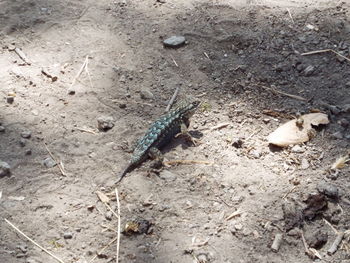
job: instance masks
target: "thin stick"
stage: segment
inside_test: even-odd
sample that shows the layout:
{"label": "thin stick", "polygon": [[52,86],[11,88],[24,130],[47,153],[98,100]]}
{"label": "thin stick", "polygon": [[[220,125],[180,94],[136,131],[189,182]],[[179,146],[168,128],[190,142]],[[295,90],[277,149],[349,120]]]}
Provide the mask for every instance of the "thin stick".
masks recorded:
{"label": "thin stick", "polygon": [[287,93],[283,92],[271,87],[261,86],[259,86],[265,89],[273,92],[274,93],[280,94],[291,98],[303,101],[307,101],[308,100],[300,96]]}
{"label": "thin stick", "polygon": [[78,130],[84,132],[90,133],[96,135],[97,133],[95,131],[83,128],[78,128],[80,127],[76,128],[76,130]]}
{"label": "thin stick", "polygon": [[31,63],[28,58],[27,58],[25,54],[21,49],[17,48],[15,48],[14,52],[15,50],[15,52],[27,65],[31,65]]}
{"label": "thin stick", "polygon": [[331,52],[343,58],[349,62],[350,62],[350,59],[347,57],[343,55],[332,49],[323,49],[325,50],[320,50],[312,51],[300,54],[303,56],[317,54],[322,53]]}
{"label": "thin stick", "polygon": [[287,9],[288,13],[291,19],[293,24],[295,24],[294,20],[288,7]]}
{"label": "thin stick", "polygon": [[89,262],[89,263],[93,262],[94,259],[96,259],[96,257],[100,254],[106,249],[113,243],[118,239],[118,236],[113,239],[104,247],[98,252],[94,255],[94,256]]}
{"label": "thin stick", "polygon": [[117,188],[115,188],[115,192],[117,203],[118,222],[117,231],[117,248],[116,263],[118,263],[119,257],[120,240],[121,223],[120,216],[120,204],[119,199],[118,192]]}
{"label": "thin stick", "polygon": [[329,249],[327,250],[327,254],[330,255],[334,254],[337,251],[338,247],[340,244],[344,236],[344,232],[340,231],[337,235],[336,238]]}
{"label": "thin stick", "polygon": [[178,67],[179,67],[177,63],[174,58],[170,55],[173,61],[177,68]]}
{"label": "thin stick", "polygon": [[79,77],[83,71],[86,66],[88,59],[88,54],[85,59],[83,64],[78,72],[74,78],[70,86],[70,90],[72,88],[76,81]]}
{"label": "thin stick", "polygon": [[214,163],[214,162],[198,160],[175,160],[171,161],[165,161],[164,163],[165,165],[182,164],[202,164],[213,165]]}
{"label": "thin stick", "polygon": [[56,162],[58,167],[60,171],[63,176],[67,176],[67,175],[64,169],[63,164],[63,163],[54,157],[54,156],[48,148],[46,144],[47,143],[44,143],[45,147],[52,159]]}
{"label": "thin stick", "polygon": [[229,123],[223,123],[219,124],[210,128],[210,132],[211,131],[224,128],[228,126],[229,125],[231,124]]}
{"label": "thin stick", "polygon": [[178,86],[175,91],[168,104],[165,110],[165,112],[168,112],[169,111],[177,96],[179,92],[180,88],[180,86]]}
{"label": "thin stick", "polygon": [[7,223],[14,229],[28,240],[45,252],[55,259],[61,263],[64,263],[64,261],[59,258],[43,247],[37,243],[25,234],[20,230],[13,224],[8,220],[6,219],[4,219],[6,223]]}
{"label": "thin stick", "polygon": [[243,212],[244,211],[240,211],[239,209],[229,215],[225,220],[227,221],[237,216],[240,216]]}
{"label": "thin stick", "polygon": [[205,56],[209,59],[210,59],[210,58],[206,52],[203,52]]}
{"label": "thin stick", "polygon": [[331,228],[335,234],[338,234],[339,232],[331,223],[324,218],[323,217],[324,222],[331,227]]}
{"label": "thin stick", "polygon": [[281,233],[277,233],[275,236],[273,243],[271,246],[271,250],[275,252],[278,252],[279,249],[283,239],[283,235]]}
{"label": "thin stick", "polygon": [[91,76],[88,69],[88,58],[86,61],[85,70],[88,76],[91,88],[93,89],[93,84],[92,83]]}

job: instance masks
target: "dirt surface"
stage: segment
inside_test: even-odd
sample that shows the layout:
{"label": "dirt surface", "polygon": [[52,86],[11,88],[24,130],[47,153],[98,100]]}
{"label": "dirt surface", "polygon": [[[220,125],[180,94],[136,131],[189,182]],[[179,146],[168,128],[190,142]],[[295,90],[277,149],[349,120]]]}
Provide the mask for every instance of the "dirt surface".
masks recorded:
{"label": "dirt surface", "polygon": [[[94,259],[95,255],[116,237],[117,219],[97,197],[96,190],[109,195],[111,208],[116,211],[115,187],[119,190],[122,229],[128,221],[143,220],[142,234],[121,235],[119,262],[243,262],[312,262],[311,256],[306,254],[302,239],[323,258],[319,262],[350,263],[350,242],[347,233],[334,255],[326,255],[336,236],[329,223],[338,231],[350,230],[350,166],[335,171],[329,169],[338,157],[346,155],[350,144],[350,59],[350,4],[346,1],[270,1],[266,0],[216,1],[136,1],[108,1],[2,0],[0,4],[0,80],[1,86],[0,119],[0,160],[10,165],[11,174],[0,177],[0,262],[58,262],[20,235],[5,222],[6,218],[34,240],[66,262],[115,262],[117,245],[115,241]],[[182,95],[190,94],[203,100],[202,108],[193,116],[190,130],[199,141],[196,147],[176,138],[163,150],[166,160],[193,160],[198,162],[187,164],[169,165],[153,172],[148,161],[129,174],[116,187],[115,182],[130,158],[132,145],[164,110],[174,91],[180,84]],[[327,113],[331,123],[317,129],[315,136],[310,142],[297,146],[280,149],[268,145],[266,138],[274,129],[295,116],[317,110]],[[176,49],[164,48],[162,41],[173,35],[186,36],[186,45]],[[97,131],[97,119],[102,116],[112,116],[114,127],[106,131]],[[270,249],[275,237],[280,232],[283,236],[278,252]],[[302,56],[304,52],[331,49],[343,56],[330,52]],[[29,60],[26,64],[14,50],[19,47]],[[85,60],[88,64],[74,83],[75,78]],[[65,174],[51,162],[49,150]],[[42,69],[55,77],[56,81],[42,73]],[[302,97],[293,98],[273,90]]]}

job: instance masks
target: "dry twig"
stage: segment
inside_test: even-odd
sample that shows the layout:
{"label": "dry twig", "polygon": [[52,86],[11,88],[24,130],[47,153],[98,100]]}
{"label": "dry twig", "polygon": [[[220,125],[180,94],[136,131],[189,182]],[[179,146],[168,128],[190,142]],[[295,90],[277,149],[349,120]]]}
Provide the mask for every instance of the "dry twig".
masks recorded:
{"label": "dry twig", "polygon": [[117,209],[118,219],[117,236],[117,248],[116,263],[118,263],[119,255],[120,239],[121,226],[120,213],[120,204],[119,199],[118,192],[117,188],[115,188],[115,192],[117,203]]}
{"label": "dry twig", "polygon": [[171,161],[165,161],[164,164],[166,165],[183,164],[200,164],[213,165],[214,163],[214,162],[198,160],[175,160]]}
{"label": "dry twig", "polygon": [[82,128],[77,127],[76,130],[78,130],[84,132],[90,133],[95,135],[98,133],[93,130]]}
{"label": "dry twig", "polygon": [[20,49],[16,47],[14,50],[17,55],[28,65],[31,65],[31,63],[27,57],[26,56],[24,52]]}
{"label": "dry twig", "polygon": [[331,52],[341,57],[349,62],[350,62],[350,59],[347,57],[343,55],[332,49],[323,49],[325,50],[320,50],[312,51],[300,54],[303,56],[311,55],[316,54]]}
{"label": "dry twig", "polygon": [[94,258],[95,260],[98,255],[99,255],[113,243],[118,239],[118,236],[113,239],[104,247],[98,252],[93,256],[89,262],[89,263],[93,262]]}
{"label": "dry twig", "polygon": [[288,11],[289,17],[290,17],[293,24],[295,24],[294,20],[290,11],[288,7],[287,9],[287,13]]}
{"label": "dry twig", "polygon": [[239,209],[235,211],[229,215],[226,219],[226,221],[227,221],[237,216],[240,216],[243,212],[244,211],[240,211]]}
{"label": "dry twig", "polygon": [[287,93],[286,93],[282,91],[277,90],[275,86],[272,85],[271,87],[262,86],[258,86],[260,87],[267,90],[271,91],[276,94],[280,94],[291,98],[303,101],[307,101],[308,100],[300,96]]}
{"label": "dry twig", "polygon": [[25,237],[25,238],[31,242],[36,246],[42,250],[55,259],[61,263],[64,263],[64,261],[59,258],[43,247],[37,243],[32,239],[25,234],[20,230],[13,224],[8,220],[6,219],[4,219],[6,223],[7,223],[20,234]]}
{"label": "dry twig", "polygon": [[66,172],[65,171],[64,166],[62,161],[55,158],[54,156],[48,148],[46,143],[44,143],[46,149],[52,159],[56,162],[58,167],[60,171],[63,176],[67,176]]}
{"label": "dry twig", "polygon": [[344,232],[340,231],[339,231],[336,237],[336,238],[329,249],[327,250],[327,254],[330,255],[334,254],[337,250],[344,236]]}
{"label": "dry twig", "polygon": [[80,76],[83,71],[86,67],[88,62],[88,54],[85,59],[83,64],[80,69],[77,73],[72,82],[69,89],[71,89],[74,85],[76,81]]}
{"label": "dry twig", "polygon": [[230,123],[222,123],[220,124],[219,124],[210,128],[210,131],[214,131],[215,130],[224,128],[230,125]]}
{"label": "dry twig", "polygon": [[277,233],[275,236],[273,243],[271,246],[271,250],[275,252],[279,252],[278,251],[283,240],[283,235],[281,233]]}
{"label": "dry twig", "polygon": [[180,88],[180,86],[178,86],[175,91],[173,95],[169,101],[169,102],[165,110],[165,112],[168,112],[172,106],[179,92]]}

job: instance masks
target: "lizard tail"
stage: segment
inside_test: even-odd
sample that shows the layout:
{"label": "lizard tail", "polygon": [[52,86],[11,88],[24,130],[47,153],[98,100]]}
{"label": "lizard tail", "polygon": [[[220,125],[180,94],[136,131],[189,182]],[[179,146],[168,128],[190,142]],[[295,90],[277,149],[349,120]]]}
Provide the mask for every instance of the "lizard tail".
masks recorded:
{"label": "lizard tail", "polygon": [[123,178],[126,174],[132,170],[133,170],[134,167],[132,165],[128,165],[124,170],[120,177],[119,178],[116,182],[117,185]]}

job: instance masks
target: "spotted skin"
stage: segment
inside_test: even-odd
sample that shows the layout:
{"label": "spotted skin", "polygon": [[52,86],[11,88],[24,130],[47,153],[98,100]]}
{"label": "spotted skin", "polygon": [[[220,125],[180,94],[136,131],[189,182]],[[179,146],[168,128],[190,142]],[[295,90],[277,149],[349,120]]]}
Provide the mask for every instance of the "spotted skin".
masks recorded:
{"label": "spotted skin", "polygon": [[170,141],[174,136],[182,131],[181,126],[185,125],[185,127],[189,127],[189,121],[190,117],[194,114],[200,103],[200,101],[196,100],[191,100],[187,99],[180,102],[175,106],[167,113],[154,122],[148,130],[142,139],[139,140],[134,151],[130,161],[128,165],[121,175],[117,183],[121,181],[123,177],[134,169],[149,157],[154,152],[158,152],[160,148]]}

